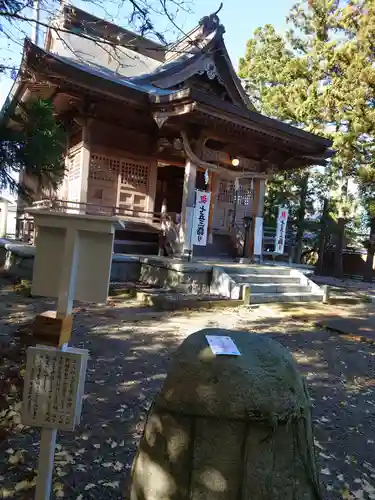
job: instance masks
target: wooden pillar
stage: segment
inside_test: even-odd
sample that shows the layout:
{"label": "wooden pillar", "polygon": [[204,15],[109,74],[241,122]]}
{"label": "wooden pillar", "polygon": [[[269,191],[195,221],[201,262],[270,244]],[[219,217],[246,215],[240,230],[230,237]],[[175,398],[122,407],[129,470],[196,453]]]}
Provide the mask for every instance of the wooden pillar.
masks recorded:
{"label": "wooden pillar", "polygon": [[187,214],[193,210],[195,200],[194,199],[195,193],[196,179],[197,167],[187,158],[185,166],[185,170],[181,214],[181,219],[180,240],[183,244],[183,253],[190,251],[190,244],[192,228],[191,226],[193,219],[191,215],[191,217]]}
{"label": "wooden pillar", "polygon": [[248,254],[250,259],[254,258],[255,229],[256,221],[256,217],[263,217],[264,207],[265,183],[264,179],[257,178],[253,180],[253,197],[251,215],[253,219],[251,229],[249,240],[249,250]]}
{"label": "wooden pillar", "polygon": [[211,194],[210,203],[210,207],[208,227],[208,243],[212,244],[213,240],[213,225],[215,205],[215,200],[219,184],[219,178],[217,173],[211,172],[209,174],[209,190]]}
{"label": "wooden pillar", "polygon": [[82,132],[82,143],[81,158],[81,162],[80,193],[80,197],[79,201],[82,203],[87,203],[88,191],[89,174],[90,160],[90,136],[89,129],[90,123],[88,122],[83,125]]}
{"label": "wooden pillar", "polygon": [[4,199],[3,200],[1,204],[0,202],[0,211],[1,209],[0,216],[0,238],[4,237],[5,238],[7,233],[8,213],[8,208],[9,204],[8,200]]}
{"label": "wooden pillar", "polygon": [[[148,195],[147,206],[146,210],[149,212],[154,212],[156,191],[157,179],[158,166],[157,162],[153,163],[153,161],[150,165],[149,184]],[[148,218],[149,218],[153,219],[153,215],[150,214]]]}

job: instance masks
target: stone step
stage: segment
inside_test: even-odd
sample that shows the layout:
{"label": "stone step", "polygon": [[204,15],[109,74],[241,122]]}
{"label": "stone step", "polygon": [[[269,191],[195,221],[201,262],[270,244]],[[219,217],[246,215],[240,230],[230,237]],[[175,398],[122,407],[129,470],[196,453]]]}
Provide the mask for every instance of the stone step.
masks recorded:
{"label": "stone step", "polygon": [[250,289],[252,294],[257,293],[268,293],[272,294],[279,293],[308,293],[311,291],[309,287],[302,285],[298,283],[294,284],[275,283],[271,282],[272,283],[267,283],[249,284]]}
{"label": "stone step", "polygon": [[261,275],[286,276],[290,276],[291,269],[286,267],[268,266],[250,266],[245,268],[241,267],[232,266],[230,267],[224,267],[225,272],[233,277],[235,275],[243,276],[248,275]]}
{"label": "stone step", "polygon": [[296,285],[300,283],[300,279],[297,276],[283,275],[278,276],[266,274],[246,274],[238,275],[230,274],[231,278],[237,283],[242,284],[248,284],[250,285],[254,283],[256,284],[260,283],[260,284],[264,283],[265,284],[269,283],[288,284],[296,284]]}
{"label": "stone step", "polygon": [[255,293],[251,294],[250,304],[273,303],[288,302],[309,302],[313,301],[320,302],[322,301],[322,296],[308,292],[309,293]]}
{"label": "stone step", "polygon": [[244,305],[242,300],[231,300],[225,297],[215,295],[205,294],[202,295],[176,292],[174,290],[156,289],[153,290],[139,290],[136,294],[137,300],[145,306],[153,307],[159,310],[166,310],[170,311],[184,309],[219,309],[236,307]]}

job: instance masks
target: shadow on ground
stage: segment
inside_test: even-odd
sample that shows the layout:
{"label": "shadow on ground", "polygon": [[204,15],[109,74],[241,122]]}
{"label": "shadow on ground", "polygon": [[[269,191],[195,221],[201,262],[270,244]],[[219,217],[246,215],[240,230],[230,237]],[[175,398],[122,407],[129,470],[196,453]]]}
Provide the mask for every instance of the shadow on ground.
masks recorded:
{"label": "shadow on ground", "polygon": [[[81,305],[75,316],[73,345],[89,349],[90,353],[86,384],[86,393],[81,424],[75,433],[59,433],[53,497],[86,500],[95,498],[119,500],[124,498],[131,465],[149,407],[164,378],[173,351],[188,334],[205,327],[222,327],[270,335],[291,350],[308,382],[313,402],[313,413],[317,449],[322,479],[328,499],[337,500],[343,498],[375,498],[375,465],[374,461],[375,421],[375,351],[372,346],[318,329],[312,325],[313,313],[300,317],[290,317],[291,309],[283,305],[282,310],[262,306],[251,310],[243,308],[221,311],[162,313],[139,307],[134,301],[112,301],[110,306]],[[33,498],[32,489],[14,493],[14,487],[22,481],[31,480],[35,472],[39,443],[39,434],[37,430],[24,429],[0,447],[0,482],[11,498]],[[11,320],[19,302],[11,294],[6,294],[10,310],[4,321],[10,334],[22,319],[16,316],[15,326]],[[53,308],[53,302],[31,299],[23,313],[28,317],[31,311]],[[9,459],[16,450],[24,450],[24,463],[10,464]]]}

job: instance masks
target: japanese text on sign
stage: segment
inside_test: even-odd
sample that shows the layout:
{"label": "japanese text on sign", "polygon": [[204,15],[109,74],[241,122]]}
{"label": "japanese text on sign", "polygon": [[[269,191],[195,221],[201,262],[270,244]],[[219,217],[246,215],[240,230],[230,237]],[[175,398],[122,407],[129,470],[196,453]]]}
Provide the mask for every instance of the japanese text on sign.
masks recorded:
{"label": "japanese text on sign", "polygon": [[206,339],[212,351],[216,355],[225,355],[240,356],[241,354],[232,338],[228,336],[220,336],[206,335]]}
{"label": "japanese text on sign", "polygon": [[192,243],[194,245],[201,246],[205,246],[207,243],[207,237],[209,216],[210,206],[210,199],[211,193],[203,191],[196,191],[196,204],[194,212]]}
{"label": "japanese text on sign", "polygon": [[24,389],[21,414],[23,424],[27,425],[66,430],[74,430],[75,425],[79,422],[88,354],[86,350],[70,348],[65,351],[45,346],[30,347],[27,352],[27,359]]}
{"label": "japanese text on sign", "polygon": [[284,207],[279,207],[278,214],[277,223],[277,227],[275,241],[275,253],[283,254],[284,250],[286,234],[288,215],[288,209]]}

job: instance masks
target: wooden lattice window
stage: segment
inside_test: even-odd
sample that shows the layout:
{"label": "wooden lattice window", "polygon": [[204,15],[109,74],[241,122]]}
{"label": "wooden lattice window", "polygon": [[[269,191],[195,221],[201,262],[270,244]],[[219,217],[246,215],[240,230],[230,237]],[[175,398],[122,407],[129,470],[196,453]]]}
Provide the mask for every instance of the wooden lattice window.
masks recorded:
{"label": "wooden lattice window", "polygon": [[122,186],[123,186],[129,189],[145,193],[148,193],[150,170],[150,165],[147,163],[129,160],[121,160],[120,173],[120,179]]}
{"label": "wooden lattice window", "polygon": [[253,193],[253,186],[246,180],[244,184],[239,185],[238,200],[238,204],[239,204],[245,207],[248,207],[252,205]]}
{"label": "wooden lattice window", "polygon": [[116,181],[120,168],[120,159],[118,159],[102,155],[92,154],[90,158],[89,179],[93,180],[106,181]]}
{"label": "wooden lattice window", "polygon": [[218,201],[224,203],[233,203],[234,199],[234,191],[235,189],[234,182],[230,181],[221,181],[219,185],[218,197]]}

